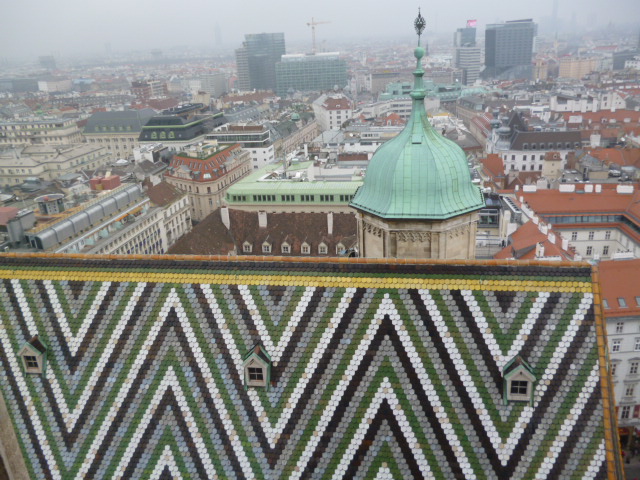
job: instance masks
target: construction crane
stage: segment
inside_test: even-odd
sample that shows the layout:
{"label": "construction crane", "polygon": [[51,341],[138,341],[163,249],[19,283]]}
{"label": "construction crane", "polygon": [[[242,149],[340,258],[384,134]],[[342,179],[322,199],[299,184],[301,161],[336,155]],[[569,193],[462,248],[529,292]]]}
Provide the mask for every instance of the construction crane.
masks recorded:
{"label": "construction crane", "polygon": [[315,29],[316,25],[332,23],[328,21],[315,21],[313,17],[310,23],[309,21],[306,25],[311,27],[312,31],[312,54],[316,54],[316,42]]}

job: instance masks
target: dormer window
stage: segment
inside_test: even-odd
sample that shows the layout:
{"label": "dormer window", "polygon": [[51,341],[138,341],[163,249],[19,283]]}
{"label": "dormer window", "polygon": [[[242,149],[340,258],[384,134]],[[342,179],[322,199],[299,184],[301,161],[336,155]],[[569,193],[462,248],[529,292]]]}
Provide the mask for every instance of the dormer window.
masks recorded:
{"label": "dormer window", "polygon": [[327,245],[323,242],[319,244],[318,249],[318,253],[322,255],[326,255],[328,251],[328,249]]}
{"label": "dormer window", "polygon": [[311,250],[310,246],[308,243],[304,242],[301,246],[301,253],[304,254],[310,254],[310,250]]}
{"label": "dormer window", "polygon": [[287,243],[286,242],[281,245],[281,252],[287,254],[291,253],[291,246]]}
{"label": "dormer window", "polygon": [[271,358],[270,356],[262,344],[258,343],[245,355],[243,360],[244,374],[244,382],[245,388],[252,387],[263,387],[268,388],[270,383],[271,363]]}
{"label": "dormer window", "polygon": [[45,372],[47,347],[41,340],[40,342],[38,335],[36,335],[23,345],[19,352],[19,356],[21,359],[26,373],[33,374],[42,374]]}
{"label": "dormer window", "polygon": [[338,243],[336,247],[336,254],[339,255],[344,255],[346,252],[345,246],[341,243]]}
{"label": "dormer window", "polygon": [[262,252],[265,253],[271,253],[271,244],[267,242],[264,242],[262,245]]}
{"label": "dormer window", "polygon": [[503,393],[505,405],[511,402],[526,402],[531,403],[533,394],[533,390],[536,379],[532,369],[527,362],[518,356],[506,364],[503,370],[503,385],[504,391]]}
{"label": "dormer window", "polygon": [[246,253],[252,253],[252,244],[248,242],[244,242],[243,245],[243,252]]}

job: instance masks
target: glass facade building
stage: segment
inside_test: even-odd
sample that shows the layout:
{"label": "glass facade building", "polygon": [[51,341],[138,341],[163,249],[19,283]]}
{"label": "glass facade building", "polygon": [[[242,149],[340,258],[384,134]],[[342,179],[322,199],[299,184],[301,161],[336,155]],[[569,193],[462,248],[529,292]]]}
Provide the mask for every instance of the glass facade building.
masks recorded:
{"label": "glass facade building", "polygon": [[348,81],[346,61],[340,58],[338,53],[322,53],[314,55],[286,55],[282,57],[282,61],[276,65],[276,93],[280,96],[284,96],[295,91],[316,91],[329,90],[335,87],[344,88]]}
{"label": "glass facade building", "polygon": [[246,91],[255,89],[258,90],[275,90],[276,82],[275,65],[280,61],[281,56],[285,54],[285,46],[284,33],[263,33],[259,34],[246,34],[242,47],[236,50],[236,58],[238,74],[238,89]]}

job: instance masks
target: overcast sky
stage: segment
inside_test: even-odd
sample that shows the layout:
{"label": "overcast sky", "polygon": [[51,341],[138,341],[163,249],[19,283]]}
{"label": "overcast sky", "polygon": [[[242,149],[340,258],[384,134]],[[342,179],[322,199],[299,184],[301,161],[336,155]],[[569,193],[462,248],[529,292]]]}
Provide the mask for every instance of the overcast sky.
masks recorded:
{"label": "overcast sky", "polygon": [[[485,24],[520,18],[531,18],[539,22],[552,16],[553,0],[522,1],[488,0],[460,0],[445,3],[436,10],[433,2],[426,3],[404,0],[377,2],[361,0],[326,0],[307,3],[296,0],[180,0],[85,0],[32,0],[27,2],[3,0],[0,9],[0,59],[51,54],[64,55],[87,52],[104,53],[108,42],[113,52],[182,46],[215,45],[215,26],[218,25],[224,45],[229,48],[238,48],[245,33],[285,32],[285,41],[298,42],[311,39],[310,28],[305,24],[313,18],[331,23],[317,26],[317,41],[326,40],[329,49],[332,41],[347,38],[402,37],[411,32],[411,24],[420,5],[429,32],[447,32],[464,25],[467,19],[477,19],[481,32]],[[576,26],[584,28],[588,25],[604,26],[609,23],[630,25],[634,21],[640,31],[640,0],[558,0],[558,18],[568,26],[574,18]]]}

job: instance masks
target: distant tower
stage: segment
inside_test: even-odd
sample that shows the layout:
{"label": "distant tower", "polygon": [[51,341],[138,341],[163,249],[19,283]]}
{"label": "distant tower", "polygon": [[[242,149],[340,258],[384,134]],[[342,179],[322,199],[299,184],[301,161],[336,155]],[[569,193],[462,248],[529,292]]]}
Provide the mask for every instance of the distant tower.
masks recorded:
{"label": "distant tower", "polygon": [[473,85],[478,78],[481,66],[481,48],[476,46],[476,20],[467,20],[467,27],[457,29],[454,35],[454,51],[453,66],[462,70],[462,83],[465,85]]}
{"label": "distant tower", "polygon": [[429,122],[424,106],[425,91],[421,61],[426,51],[420,45],[420,38],[425,26],[424,18],[419,14],[414,24],[418,35],[418,47],[414,50],[417,62],[412,93],[412,113],[403,132],[380,147],[371,159],[364,182],[350,204],[357,211],[359,252],[361,256],[371,258],[475,259],[475,241],[478,217],[476,212],[485,206],[480,189],[472,184],[465,154],[459,146],[436,131]]}
{"label": "distant tower", "polygon": [[236,50],[236,58],[238,74],[238,88],[241,90],[275,90],[276,86],[276,75],[275,64],[281,61],[281,56],[286,53],[285,46],[284,33],[263,33],[261,34],[249,34],[245,35],[245,40],[242,47]]}

